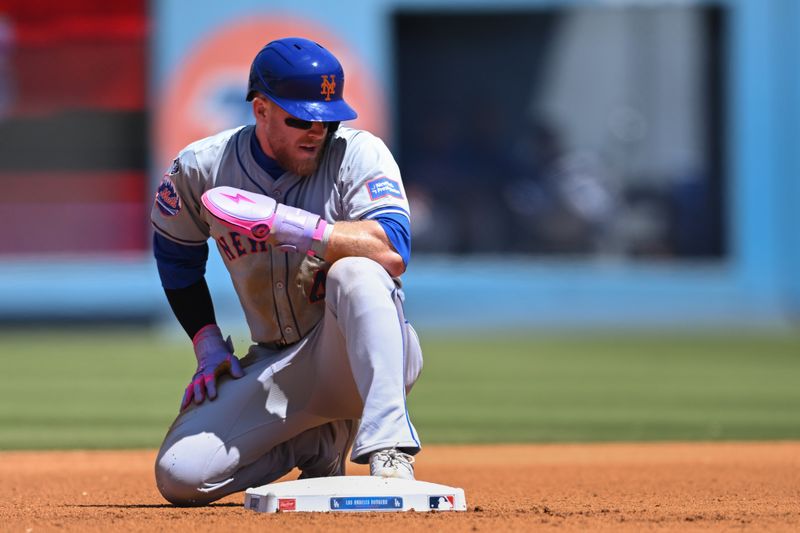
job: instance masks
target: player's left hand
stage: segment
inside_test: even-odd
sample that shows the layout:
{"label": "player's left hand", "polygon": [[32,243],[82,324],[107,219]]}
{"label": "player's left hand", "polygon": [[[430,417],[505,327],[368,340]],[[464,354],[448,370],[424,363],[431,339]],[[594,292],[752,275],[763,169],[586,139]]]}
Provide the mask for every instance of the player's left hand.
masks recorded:
{"label": "player's left hand", "polygon": [[196,371],[191,382],[186,388],[181,405],[182,411],[192,403],[201,404],[207,396],[211,401],[217,397],[216,379],[227,372],[234,378],[239,378],[244,375],[238,358],[232,354],[234,350],[230,336],[225,341],[218,326],[214,324],[209,324],[196,333],[193,339],[194,350],[198,362]]}

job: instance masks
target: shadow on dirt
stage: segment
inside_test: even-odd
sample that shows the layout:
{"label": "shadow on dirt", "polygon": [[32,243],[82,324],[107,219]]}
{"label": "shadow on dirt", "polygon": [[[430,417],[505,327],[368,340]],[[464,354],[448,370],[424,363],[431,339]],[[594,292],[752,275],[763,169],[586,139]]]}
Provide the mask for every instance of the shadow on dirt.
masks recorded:
{"label": "shadow on dirt", "polygon": [[[63,505],[63,507],[92,508],[105,508],[120,509],[129,508],[133,509],[140,508],[155,508],[184,509],[184,507],[178,507],[171,504],[163,503],[165,504],[85,504]],[[213,503],[205,506],[207,508],[224,507],[240,507],[243,505],[236,503]]]}

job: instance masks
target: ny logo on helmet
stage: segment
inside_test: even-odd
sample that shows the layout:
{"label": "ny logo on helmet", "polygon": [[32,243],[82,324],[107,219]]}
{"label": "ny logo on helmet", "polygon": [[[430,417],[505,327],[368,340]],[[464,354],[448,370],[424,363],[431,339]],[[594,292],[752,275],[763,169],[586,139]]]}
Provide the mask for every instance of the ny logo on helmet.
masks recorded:
{"label": "ny logo on helmet", "polygon": [[321,75],[322,79],[321,88],[321,94],[326,96],[325,101],[331,101],[331,95],[335,94],[336,83],[335,80],[335,75],[331,74],[329,79],[329,75]]}

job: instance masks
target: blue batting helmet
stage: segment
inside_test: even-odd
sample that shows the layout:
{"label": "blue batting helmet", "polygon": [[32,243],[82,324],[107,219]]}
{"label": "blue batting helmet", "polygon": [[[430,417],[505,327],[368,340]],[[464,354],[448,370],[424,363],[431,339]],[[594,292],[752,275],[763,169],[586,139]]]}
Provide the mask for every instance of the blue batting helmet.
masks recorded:
{"label": "blue batting helmet", "polygon": [[270,42],[257,54],[251,66],[248,88],[247,101],[252,100],[258,93],[268,97],[286,112],[302,120],[332,122],[354,119],[358,114],[343,100],[344,76],[342,66],[333,54],[317,43],[303,38],[284,38]]}

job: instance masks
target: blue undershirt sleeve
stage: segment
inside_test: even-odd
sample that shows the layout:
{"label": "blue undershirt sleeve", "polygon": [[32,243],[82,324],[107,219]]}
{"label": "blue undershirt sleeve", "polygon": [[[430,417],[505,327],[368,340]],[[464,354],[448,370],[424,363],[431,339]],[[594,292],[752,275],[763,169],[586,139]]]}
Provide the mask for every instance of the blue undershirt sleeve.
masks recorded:
{"label": "blue undershirt sleeve", "polygon": [[375,216],[373,220],[377,221],[383,228],[388,238],[395,250],[402,258],[405,265],[407,266],[410,260],[411,242],[410,220],[405,216],[394,213],[386,213]]}
{"label": "blue undershirt sleeve", "polygon": [[189,246],[176,243],[154,232],[153,245],[153,250],[156,260],[159,274],[163,288],[168,289],[182,289],[190,286],[203,279],[209,252],[208,244],[197,246]]}

